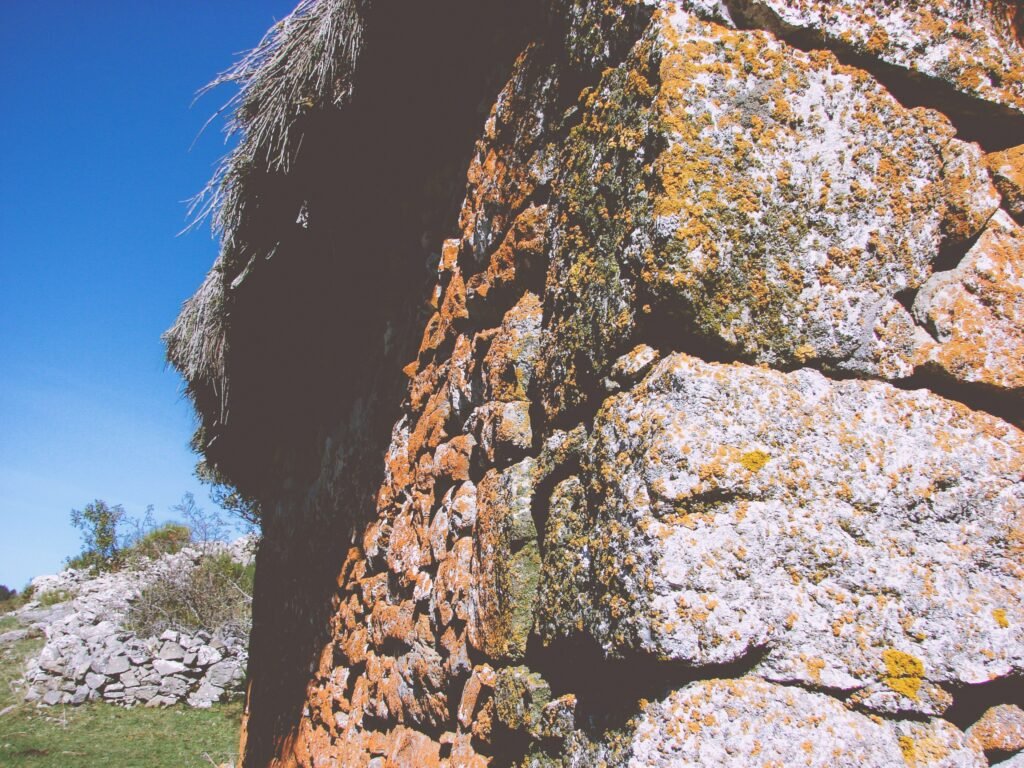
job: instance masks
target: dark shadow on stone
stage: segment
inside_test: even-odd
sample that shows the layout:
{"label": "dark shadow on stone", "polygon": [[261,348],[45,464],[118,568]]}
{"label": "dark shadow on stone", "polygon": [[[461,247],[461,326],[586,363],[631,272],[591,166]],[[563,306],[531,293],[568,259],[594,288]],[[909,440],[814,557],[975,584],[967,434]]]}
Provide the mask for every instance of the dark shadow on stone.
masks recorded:
{"label": "dark shadow on stone", "polygon": [[284,756],[297,737],[307,690],[320,653],[328,642],[338,576],[348,549],[374,511],[374,497],[385,472],[383,458],[409,381],[400,368],[414,358],[433,276],[429,267],[444,237],[455,231],[468,162],[490,106],[530,33],[538,4],[444,0],[434,3],[374,3],[366,13],[365,44],[355,79],[353,101],[342,109],[324,109],[306,127],[301,150],[289,174],[273,182],[273,212],[253,236],[273,255],[247,276],[231,305],[231,427],[212,448],[213,458],[242,489],[262,501],[265,535],[258,555],[249,664],[250,691],[243,766],[261,768]]}

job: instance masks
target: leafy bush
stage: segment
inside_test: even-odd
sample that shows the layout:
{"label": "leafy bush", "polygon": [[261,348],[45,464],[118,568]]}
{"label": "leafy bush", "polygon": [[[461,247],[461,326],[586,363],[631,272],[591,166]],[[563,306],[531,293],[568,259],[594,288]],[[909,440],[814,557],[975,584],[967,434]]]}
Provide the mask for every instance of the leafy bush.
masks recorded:
{"label": "leafy bush", "polygon": [[105,501],[96,499],[82,510],[71,510],[71,524],[82,532],[83,550],[79,555],[68,560],[68,565],[77,568],[93,568],[98,571],[116,570],[121,565],[120,527],[126,516],[124,508],[120,505],[109,506]]}
{"label": "leafy bush", "polygon": [[193,568],[165,572],[145,588],[129,609],[127,625],[142,636],[157,636],[168,628],[191,633],[202,629],[227,636],[246,637],[251,626],[251,598],[255,566],[239,564],[224,552],[203,555]]}

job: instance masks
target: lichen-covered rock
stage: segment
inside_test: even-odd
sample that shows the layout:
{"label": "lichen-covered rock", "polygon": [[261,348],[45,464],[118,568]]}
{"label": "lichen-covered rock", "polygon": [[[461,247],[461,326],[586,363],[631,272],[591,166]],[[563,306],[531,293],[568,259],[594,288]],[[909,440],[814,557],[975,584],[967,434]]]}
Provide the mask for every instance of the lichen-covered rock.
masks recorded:
{"label": "lichen-covered rock", "polygon": [[993,707],[987,710],[983,716],[967,730],[966,736],[982,750],[1014,752],[1024,750],[1024,711],[1019,706],[1006,704]]}
{"label": "lichen-covered rock", "polygon": [[[366,93],[385,73],[419,71],[431,56],[410,61],[409,38],[373,24],[406,22],[372,1],[320,0],[300,8],[350,7],[364,22],[369,65],[350,104],[314,103],[309,116],[348,110],[314,137],[352,163],[354,176],[320,181],[334,193],[309,210],[338,224],[318,234],[339,293],[351,290],[346,253],[367,253],[353,279],[381,258],[393,266],[349,321],[361,330],[379,302],[387,321],[382,347],[367,340],[356,357],[366,376],[341,375],[302,407],[324,418],[275,442],[260,501],[268,512],[257,598],[263,609],[245,731],[243,766],[529,766],[768,765],[981,767],[989,716],[964,735],[976,703],[1007,704],[1024,669],[1024,440],[1020,420],[1022,360],[1020,153],[1013,149],[1024,111],[1020,49],[1005,0],[621,0],[461,4],[461,9],[535,8],[530,25],[500,30],[520,44],[475,96],[495,102],[460,154],[436,141],[467,185],[440,193],[432,147],[406,168],[388,160],[425,128],[403,101]],[[431,285],[398,277],[417,238],[425,249]],[[336,352],[337,324],[325,323],[318,339],[328,364],[349,372],[352,359]],[[283,279],[307,262],[300,246],[270,261]],[[231,306],[228,340],[248,345],[243,314]],[[455,54],[488,30],[477,26],[442,50]],[[405,138],[374,155],[375,140],[397,128]],[[240,430],[211,411],[203,419],[225,434]],[[449,108],[435,121],[445,134],[457,128]],[[358,185],[388,190],[386,208]],[[435,34],[455,23],[440,4]],[[351,218],[372,224],[349,243]],[[367,142],[334,146],[351,128]]]}
{"label": "lichen-covered rock", "polygon": [[809,369],[787,374],[738,365],[715,365],[679,354],[662,361],[635,389],[609,399],[595,420],[592,454],[600,498],[590,546],[599,601],[590,628],[611,653],[629,648],[698,665],[737,661],[761,648],[769,651],[756,670],[769,679],[866,692],[861,704],[883,711],[915,711],[938,715],[951,702],[932,684],[981,682],[1024,669],[1024,616],[1016,542],[1021,535],[1024,482],[1024,435],[1014,427],[923,391],[905,392],[881,383],[829,380]]}
{"label": "lichen-covered rock", "polygon": [[[752,677],[735,680],[715,680],[692,684],[670,695],[666,700],[646,707],[631,737],[630,768],[661,768],[710,765],[739,768],[754,765],[807,766],[826,768],[904,768],[903,742],[890,725],[851,711],[832,698],[793,687],[778,686]],[[985,766],[984,760],[967,763],[941,763],[950,766]]]}
{"label": "lichen-covered rock", "polygon": [[679,12],[664,29],[658,109],[669,143],[654,163],[663,191],[654,201],[656,238],[643,255],[642,281],[674,312],[690,319],[694,331],[757,361],[783,365],[806,364],[896,378],[909,375],[914,367],[893,343],[872,349],[873,330],[880,317],[892,312],[907,315],[893,298],[904,291],[916,289],[927,279],[943,245],[965,241],[979,231],[1000,202],[986,174],[978,148],[953,139],[953,128],[939,114],[907,110],[865,72],[841,65],[829,52],[802,53],[762,32],[736,32]]}
{"label": "lichen-covered rock", "polygon": [[1003,198],[1003,204],[1007,211],[1019,220],[1024,216],[1024,145],[1020,145],[1001,152],[992,153],[986,157],[986,162],[996,186]]}
{"label": "lichen-covered rock", "polygon": [[540,560],[536,527],[532,512],[534,459],[527,459],[500,473],[492,468],[478,485],[478,510],[471,575],[469,637],[471,643],[490,658],[515,660],[523,657],[533,620],[533,609],[540,573]]}
{"label": "lichen-covered rock", "polygon": [[1019,394],[1024,388],[1024,368],[1020,364],[1024,357],[1024,230],[1003,212],[998,212],[991,220],[977,241],[954,270],[936,274],[922,287],[915,302],[914,311],[935,336],[936,343],[922,345],[921,357],[959,381],[975,382]]}
{"label": "lichen-covered rock", "polygon": [[966,94],[1024,112],[1024,53],[1014,36],[1013,23],[1018,23],[1012,3],[975,3],[952,0],[936,0],[926,3],[908,3],[889,0],[724,0],[725,7],[735,10],[736,18],[761,25],[781,33],[794,30],[811,30],[829,44],[851,48],[856,52],[943,82]]}

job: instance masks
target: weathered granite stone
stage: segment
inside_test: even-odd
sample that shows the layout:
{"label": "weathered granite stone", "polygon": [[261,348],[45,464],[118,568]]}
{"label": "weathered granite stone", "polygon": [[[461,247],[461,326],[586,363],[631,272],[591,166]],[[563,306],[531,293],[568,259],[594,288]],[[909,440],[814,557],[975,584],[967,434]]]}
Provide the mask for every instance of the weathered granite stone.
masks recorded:
{"label": "weathered granite stone", "polygon": [[734,662],[761,648],[769,651],[756,670],[766,678],[850,690],[872,686],[899,697],[896,703],[865,696],[862,705],[938,714],[949,698],[928,692],[930,684],[982,682],[1024,669],[1024,612],[1015,545],[1020,539],[1024,433],[996,419],[922,391],[905,392],[881,383],[829,380],[810,369],[787,374],[738,365],[708,364],[683,354],[666,358],[632,391],[610,398],[595,420],[593,453],[599,502],[591,543],[601,598],[590,628],[611,653],[629,648],[698,665]]}
{"label": "weathered granite stone", "polygon": [[1012,752],[1024,750],[1024,710],[1017,706],[1007,704],[993,707],[987,710],[983,716],[966,731],[967,737],[985,751],[992,750]]}
{"label": "weathered granite stone", "polygon": [[902,768],[906,765],[935,765],[985,768],[984,758],[959,745],[957,751],[966,755],[968,760],[915,762],[909,755],[916,740],[890,724],[846,709],[841,703],[828,696],[793,687],[774,685],[752,677],[735,680],[715,680],[692,684],[671,694],[665,701],[646,707],[631,737],[630,768],[665,768],[682,765],[711,765],[740,768],[752,765],[811,766],[826,768]]}

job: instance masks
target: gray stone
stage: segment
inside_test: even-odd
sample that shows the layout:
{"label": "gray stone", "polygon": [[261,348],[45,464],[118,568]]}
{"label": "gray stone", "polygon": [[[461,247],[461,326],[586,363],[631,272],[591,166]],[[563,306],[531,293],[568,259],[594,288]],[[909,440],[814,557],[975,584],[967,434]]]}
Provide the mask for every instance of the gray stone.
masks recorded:
{"label": "gray stone", "polygon": [[88,700],[91,690],[88,686],[82,685],[77,688],[71,697],[69,704],[76,706],[81,704]]}
{"label": "gray stone", "polygon": [[61,703],[64,699],[64,693],[54,690],[47,690],[42,697],[42,704],[49,706],[53,706]]}
{"label": "gray stone", "polygon": [[135,670],[130,670],[120,675],[120,682],[127,687],[133,687],[139,685],[139,680]]}
{"label": "gray stone", "polygon": [[206,708],[212,704],[220,700],[224,692],[221,688],[215,686],[206,681],[204,681],[197,690],[192,693],[188,699],[189,704],[195,707]]}
{"label": "gray stone", "polygon": [[145,702],[149,701],[158,694],[159,688],[154,685],[142,685],[133,689],[132,693],[135,699],[139,701]]}
{"label": "gray stone", "polygon": [[237,662],[232,659],[226,659],[211,666],[206,675],[205,680],[211,685],[222,688],[227,688],[233,682],[241,677],[241,671]]}
{"label": "gray stone", "polygon": [[160,692],[162,695],[180,698],[186,694],[189,687],[189,683],[186,679],[176,676],[168,676],[163,679],[160,688]]}
{"label": "gray stone", "polygon": [[160,650],[158,655],[160,659],[169,660],[180,660],[184,658],[185,653],[183,648],[178,643],[169,641],[164,643]]}
{"label": "gray stone", "polygon": [[118,655],[110,658],[102,668],[101,672],[108,676],[112,676],[119,675],[129,670],[131,666],[127,656],[123,655]]}
{"label": "gray stone", "polygon": [[197,651],[196,660],[199,666],[205,667],[214,664],[222,659],[223,655],[218,650],[208,646],[203,646]]}
{"label": "gray stone", "polygon": [[89,672],[85,677],[85,684],[94,691],[101,688],[106,681],[106,678],[93,672]]}
{"label": "gray stone", "polygon": [[153,663],[154,670],[162,677],[185,671],[185,666],[181,662],[170,660],[157,659]]}

